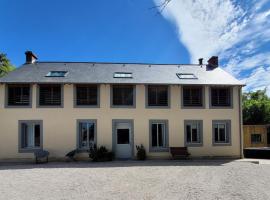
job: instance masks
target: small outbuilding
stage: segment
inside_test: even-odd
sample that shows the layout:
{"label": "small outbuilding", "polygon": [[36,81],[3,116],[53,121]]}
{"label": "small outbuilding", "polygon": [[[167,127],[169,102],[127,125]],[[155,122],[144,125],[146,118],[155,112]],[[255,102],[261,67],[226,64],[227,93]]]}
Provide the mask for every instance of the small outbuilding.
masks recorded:
{"label": "small outbuilding", "polygon": [[244,148],[255,147],[270,147],[270,133],[269,131],[270,125],[245,125],[243,126],[244,140]]}

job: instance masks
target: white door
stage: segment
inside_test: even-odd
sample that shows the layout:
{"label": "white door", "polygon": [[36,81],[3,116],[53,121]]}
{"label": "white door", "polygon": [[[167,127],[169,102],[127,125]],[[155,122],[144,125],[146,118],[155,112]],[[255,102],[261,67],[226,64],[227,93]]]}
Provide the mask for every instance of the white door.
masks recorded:
{"label": "white door", "polygon": [[132,128],[131,123],[127,122],[117,122],[115,126],[115,134],[116,150],[115,155],[116,153],[116,158],[120,158],[124,159],[131,158],[132,156],[132,144],[131,139],[132,141],[131,132],[132,131],[131,128]]}

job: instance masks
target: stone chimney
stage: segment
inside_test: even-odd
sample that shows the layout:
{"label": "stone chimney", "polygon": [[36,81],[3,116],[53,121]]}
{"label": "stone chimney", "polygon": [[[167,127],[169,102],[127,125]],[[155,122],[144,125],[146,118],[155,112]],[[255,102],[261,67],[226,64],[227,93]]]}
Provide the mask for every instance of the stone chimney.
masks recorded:
{"label": "stone chimney", "polygon": [[35,63],[38,58],[37,57],[32,51],[27,51],[25,52],[26,58],[26,64],[30,64]]}
{"label": "stone chimney", "polygon": [[203,58],[199,58],[198,61],[199,59],[199,65],[203,65]]}
{"label": "stone chimney", "polygon": [[219,64],[218,61],[218,56],[212,56],[208,61],[208,66],[212,68],[212,69],[217,68]]}

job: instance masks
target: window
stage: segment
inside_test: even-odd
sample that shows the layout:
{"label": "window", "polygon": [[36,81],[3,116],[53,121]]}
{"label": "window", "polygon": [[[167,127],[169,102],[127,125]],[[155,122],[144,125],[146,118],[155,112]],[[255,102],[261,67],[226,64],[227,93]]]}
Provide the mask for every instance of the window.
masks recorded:
{"label": "window", "polygon": [[185,138],[186,146],[198,145],[201,146],[202,144],[202,129],[203,131],[202,124],[202,120],[185,120]]}
{"label": "window", "polygon": [[213,134],[214,144],[230,144],[230,140],[231,124],[230,120],[214,120],[213,123]]}
{"label": "window", "polygon": [[169,106],[168,100],[169,96],[168,86],[163,86],[149,85],[147,89],[148,89],[147,96],[148,100],[147,104],[149,107],[153,106]]}
{"label": "window", "polygon": [[179,79],[197,79],[197,78],[194,74],[190,73],[178,73],[176,74]]}
{"label": "window", "polygon": [[42,148],[42,121],[19,121],[19,149],[21,152],[26,151],[34,152],[33,151],[33,150]]}
{"label": "window", "polygon": [[251,134],[251,143],[256,144],[257,143],[261,143],[262,141],[262,139],[261,134]]}
{"label": "window", "polygon": [[121,128],[123,129],[117,129],[117,144],[128,144],[130,143],[130,139],[129,137],[130,129],[125,129]]}
{"label": "window", "polygon": [[132,78],[132,73],[130,72],[115,72],[113,77],[116,78]]}
{"label": "window", "polygon": [[76,97],[75,102],[76,100],[76,106],[98,106],[99,102],[98,101],[98,86],[96,85],[76,85]]}
{"label": "window", "polygon": [[66,71],[51,71],[45,76],[48,77],[65,77],[66,76],[68,72]]}
{"label": "window", "polygon": [[231,89],[229,88],[211,88],[211,106],[216,107],[230,107],[231,105],[231,98],[232,100],[231,93]]}
{"label": "window", "polygon": [[82,150],[88,150],[96,144],[96,120],[78,120],[78,148]]}
{"label": "window", "polygon": [[183,99],[182,97],[183,102],[182,102],[184,107],[202,107],[203,105],[203,88],[201,87],[183,87],[183,94],[182,92]]}
{"label": "window", "polygon": [[150,151],[168,151],[168,122],[165,120],[159,120],[155,121],[150,121]]}
{"label": "window", "polygon": [[61,106],[62,104],[62,86],[60,85],[39,85],[39,106]]}
{"label": "window", "polygon": [[11,85],[7,85],[7,106],[32,106],[30,105],[31,99],[31,92],[30,85],[15,85],[9,84]]}
{"label": "window", "polygon": [[130,85],[113,85],[112,88],[112,106],[116,107],[119,106],[130,106],[130,107],[135,105],[135,97],[134,86]]}

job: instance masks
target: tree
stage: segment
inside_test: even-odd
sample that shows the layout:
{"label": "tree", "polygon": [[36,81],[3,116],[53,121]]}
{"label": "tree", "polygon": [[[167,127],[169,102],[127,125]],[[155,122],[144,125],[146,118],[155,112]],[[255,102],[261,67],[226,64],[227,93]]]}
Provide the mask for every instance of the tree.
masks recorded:
{"label": "tree", "polygon": [[243,123],[246,124],[269,124],[270,122],[270,99],[266,94],[266,89],[262,90],[260,90],[253,92],[244,93],[242,98],[243,102]]}
{"label": "tree", "polygon": [[15,68],[11,63],[9,59],[7,58],[6,54],[2,53],[0,53],[0,77],[4,76],[9,72],[14,70]]}

